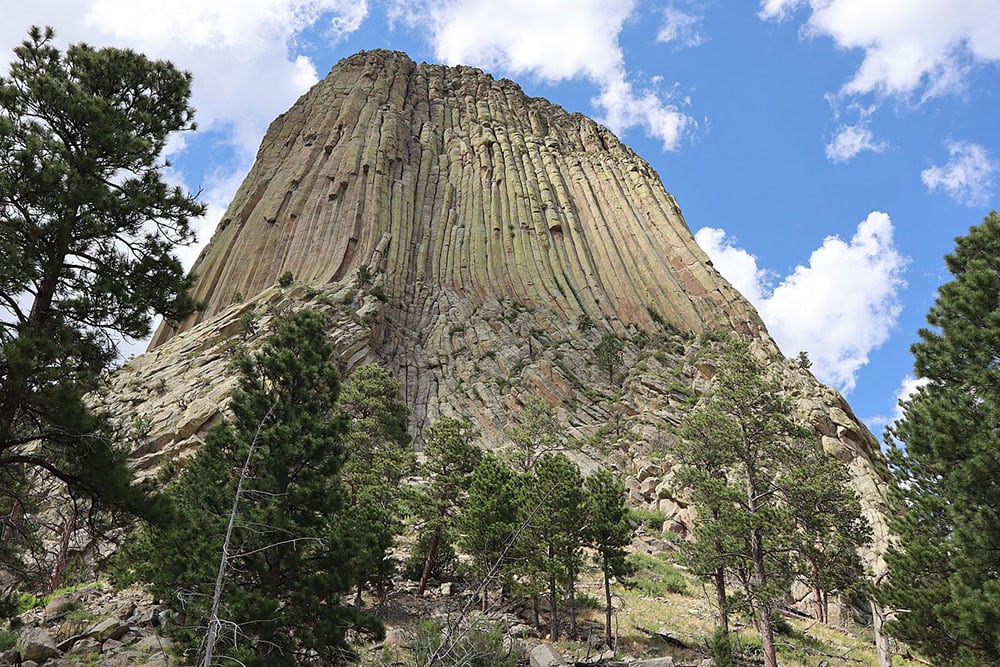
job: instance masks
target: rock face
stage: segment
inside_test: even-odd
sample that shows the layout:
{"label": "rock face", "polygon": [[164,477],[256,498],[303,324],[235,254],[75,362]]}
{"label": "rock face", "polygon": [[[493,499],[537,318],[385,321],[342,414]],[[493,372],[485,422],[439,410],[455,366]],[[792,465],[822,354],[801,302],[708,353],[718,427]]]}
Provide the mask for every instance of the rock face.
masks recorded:
{"label": "rock face", "polygon": [[[194,296],[210,304],[198,320],[210,318],[238,294],[248,297],[271,285],[287,270],[307,284],[325,284],[351,276],[362,263],[385,266],[391,321],[401,329],[427,329],[459,301],[472,312],[498,298],[529,307],[543,304],[567,322],[583,311],[615,328],[629,322],[649,328],[653,310],[680,328],[696,331],[727,329],[758,333],[763,327],[753,310],[713,269],[691,237],[674,199],[665,191],[655,171],[604,128],[580,114],[569,114],[544,100],[527,98],[516,83],[495,80],[472,68],[417,65],[403,54],[379,51],[349,57],[269,127],[254,166],[194,270],[201,277]],[[160,330],[152,347],[170,338],[171,330]]]}
{"label": "rock face", "polygon": [[[378,51],[348,57],[272,125],[264,138],[256,162],[194,269],[199,276],[195,295],[209,307],[177,329],[161,328],[148,351],[115,376],[102,401],[115,413],[138,424],[135,462],[149,473],[163,460],[192,450],[218,413],[233,383],[226,356],[252,309],[257,328],[242,335],[252,345],[273,316],[290,308],[317,307],[331,314],[331,331],[348,369],[375,360],[393,370],[413,411],[411,429],[418,447],[424,427],[444,413],[475,418],[485,447],[503,447],[505,432],[530,397],[554,405],[570,436],[587,442],[575,456],[585,471],[601,465],[616,469],[626,478],[632,502],[666,512],[666,529],[682,533],[690,528],[690,509],[669,491],[671,431],[709,385],[714,371],[700,356],[719,334],[734,331],[752,341],[754,352],[778,369],[802,419],[816,429],[816,443],[849,467],[881,546],[885,540],[883,487],[887,472],[876,441],[838,393],[819,384],[808,371],[781,357],[752,306],[717,273],[693,239],[677,205],[650,166],[599,125],[470,68],[417,65],[403,54]],[[625,340],[623,366],[613,379],[595,363],[594,348],[607,331]],[[287,272],[295,279],[290,287],[274,285]]]}

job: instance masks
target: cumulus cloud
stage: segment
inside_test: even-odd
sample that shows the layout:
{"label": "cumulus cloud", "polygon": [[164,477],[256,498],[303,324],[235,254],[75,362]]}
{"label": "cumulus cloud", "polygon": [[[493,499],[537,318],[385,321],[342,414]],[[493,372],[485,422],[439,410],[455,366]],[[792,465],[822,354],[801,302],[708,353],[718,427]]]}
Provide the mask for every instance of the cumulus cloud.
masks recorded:
{"label": "cumulus cloud", "polygon": [[1000,169],[1000,165],[983,146],[974,143],[962,141],[953,141],[946,144],[949,156],[948,162],[941,166],[931,166],[921,172],[921,180],[930,192],[942,191],[956,201],[967,206],[986,206],[993,196],[994,176]]}
{"label": "cumulus cloud", "polygon": [[892,221],[886,213],[872,212],[858,225],[855,235],[847,242],[835,235],[827,237],[819,248],[812,252],[807,265],[799,265],[772,290],[768,288],[754,258],[728,241],[720,230],[699,230],[696,237],[722,274],[733,283],[752,284],[742,290],[754,303],[772,335],[787,356],[804,350],[809,353],[816,376],[847,394],[854,389],[857,372],[868,362],[868,354],[886,342],[901,311],[900,290],[904,286],[903,275],[907,261],[894,246]]}
{"label": "cumulus cloud", "polygon": [[767,272],[758,267],[757,258],[745,250],[735,245],[735,240],[727,236],[723,229],[704,227],[695,232],[695,240],[711,259],[716,269],[757,308],[763,302],[767,283]]}
{"label": "cumulus cloud", "polygon": [[652,89],[637,89],[626,72],[619,36],[625,22],[635,10],[636,0],[511,0],[502,4],[489,0],[426,0],[404,3],[397,0],[390,14],[392,18],[428,30],[435,57],[449,64],[468,64],[518,75],[530,75],[549,82],[583,78],[595,83],[599,91],[591,101],[602,114],[604,122],[615,132],[622,132],[632,127],[641,127],[648,135],[661,141],[665,150],[675,150],[683,136],[695,126],[695,121]]}
{"label": "cumulus cloud", "polygon": [[809,15],[804,27],[805,35],[830,37],[842,49],[862,49],[864,57],[856,72],[842,87],[842,93],[848,95],[873,93],[906,96],[916,94],[926,98],[961,89],[969,68],[977,64],[1000,64],[1000,4],[992,0],[882,0],[876,3],[869,0],[761,0],[759,15],[765,19],[787,20],[799,9],[807,7]]}
{"label": "cumulus cloud", "polygon": [[[83,41],[99,46],[131,47],[153,58],[169,59],[179,67],[194,72],[192,99],[200,132],[210,134],[216,162],[223,169],[203,183],[192,182],[181,173],[172,176],[191,190],[202,190],[210,212],[200,225],[202,242],[207,239],[238,184],[249,167],[267,124],[318,79],[316,68],[297,40],[305,29],[322,26],[325,40],[336,41],[359,27],[368,12],[366,0],[170,0],[55,0],[47,2],[9,3],[0,26],[0,57],[9,61],[13,45],[23,40],[29,25],[54,25],[59,45]],[[188,136],[173,139],[168,146],[168,155],[181,154],[192,141]],[[186,251],[184,259],[190,262],[192,251]]]}
{"label": "cumulus cloud", "polygon": [[825,153],[827,158],[836,163],[840,163],[848,161],[863,151],[881,152],[885,150],[886,146],[885,142],[875,142],[874,134],[864,121],[853,125],[841,125],[832,139],[825,147]]}
{"label": "cumulus cloud", "polygon": [[695,47],[703,43],[705,38],[699,29],[702,17],[684,11],[673,5],[668,5],[664,11],[664,22],[657,34],[656,41],[663,43],[673,43],[682,47]]}
{"label": "cumulus cloud", "polygon": [[906,401],[916,392],[919,387],[926,385],[929,381],[925,378],[915,378],[907,374],[901,381],[899,386],[893,396],[892,414],[884,414],[865,419],[866,423],[873,433],[880,434],[888,426],[892,425],[903,417],[903,409],[900,403]]}

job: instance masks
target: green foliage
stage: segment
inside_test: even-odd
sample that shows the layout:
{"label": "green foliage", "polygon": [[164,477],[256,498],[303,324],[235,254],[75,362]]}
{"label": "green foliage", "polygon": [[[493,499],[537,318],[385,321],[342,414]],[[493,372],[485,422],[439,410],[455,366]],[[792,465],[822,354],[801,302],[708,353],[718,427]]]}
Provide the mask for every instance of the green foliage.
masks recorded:
{"label": "green foliage", "polygon": [[355,276],[356,283],[360,286],[365,286],[371,284],[373,277],[373,273],[370,265],[364,264],[358,267]]}
{"label": "green foliage", "polygon": [[887,626],[890,633],[914,646],[937,664],[975,665],[1000,663],[1000,513],[1000,457],[1000,365],[1000,215],[993,211],[963,237],[956,239],[956,249],[944,259],[954,279],[939,289],[938,296],[927,317],[929,328],[919,330],[920,341],[912,347],[917,377],[928,381],[903,403],[903,418],[887,431],[886,440],[891,444],[890,460],[897,483],[897,518],[891,527],[899,539],[886,556],[890,571],[883,601],[891,608],[907,609]]}
{"label": "green foliage", "polygon": [[283,288],[289,287],[294,281],[294,274],[290,271],[286,271],[279,277],[278,281],[278,285]]}
{"label": "green foliage", "polygon": [[669,554],[661,553],[654,556],[635,551],[626,557],[626,568],[629,573],[626,582],[628,587],[650,597],[664,597],[669,594],[685,595],[689,594],[687,581],[683,573],[668,560]]}
{"label": "green foliage", "polygon": [[430,483],[418,501],[419,505],[417,513],[424,521],[426,531],[432,535],[428,550],[424,573],[421,579],[421,591],[430,573],[438,564],[438,556],[444,541],[445,551],[453,549],[450,543],[452,524],[468,493],[476,467],[481,459],[482,452],[475,443],[480,435],[468,419],[443,417],[428,429],[424,450],[426,458],[422,471]]}
{"label": "green foliage", "polygon": [[817,604],[825,609],[825,594],[847,587],[860,568],[855,550],[870,537],[855,496],[845,487],[846,476],[810,444],[801,442],[810,432],[792,422],[792,408],[783,395],[778,379],[768,374],[744,343],[732,338],[722,351],[714,391],[709,400],[683,419],[675,454],[684,466],[674,477],[678,484],[689,491],[699,518],[695,528],[695,542],[682,544],[682,561],[698,577],[715,583],[722,627],[727,627],[727,612],[732,601],[726,598],[725,578],[738,582],[761,630],[766,665],[776,664],[770,614],[795,577],[806,579],[822,594]]}
{"label": "green foliage", "polygon": [[347,457],[340,475],[348,489],[348,507],[346,528],[356,546],[350,568],[355,571],[359,588],[369,583],[381,591],[394,572],[395,563],[388,557],[394,538],[401,530],[406,498],[402,480],[414,471],[415,462],[407,429],[409,411],[400,399],[398,383],[386,369],[374,364],[357,367],[344,384],[338,402],[339,412],[347,427],[344,442]]}
{"label": "green foliage", "polygon": [[528,400],[521,412],[516,423],[507,432],[510,442],[505,458],[516,471],[526,473],[532,471],[539,458],[548,453],[553,453],[566,447],[566,441],[562,426],[556,416],[555,409],[543,399],[535,397]]}
{"label": "green foliage", "polygon": [[807,351],[803,350],[798,353],[796,360],[800,369],[808,369],[812,367],[812,363]]}
{"label": "green foliage", "polygon": [[603,335],[600,342],[594,349],[595,362],[597,366],[608,374],[609,383],[614,384],[616,374],[622,367],[624,363],[624,346],[620,338],[613,333],[608,332]]}
{"label": "green foliage", "polygon": [[[557,640],[561,633],[560,616],[558,610],[561,590],[572,595],[582,562],[582,548],[586,543],[586,498],[583,487],[583,479],[577,466],[563,453],[542,455],[535,464],[530,482],[522,487],[522,515],[526,523],[522,542],[526,563],[525,574],[540,585],[547,585],[551,610],[550,631],[552,638]],[[571,614],[570,621],[575,624],[575,619]]]}
{"label": "green foliage", "polygon": [[641,526],[655,535],[659,535],[663,530],[663,525],[667,516],[662,511],[638,507],[628,508],[628,519],[638,526]]}
{"label": "green foliage", "polygon": [[224,582],[217,619],[228,629],[217,636],[227,644],[217,652],[250,665],[291,665],[315,658],[339,665],[349,658],[346,636],[349,630],[379,636],[382,625],[354,608],[341,605],[340,598],[355,579],[355,572],[344,564],[356,561],[352,532],[345,530],[347,491],[339,476],[344,460],[345,425],[335,409],[340,384],[323,316],[311,311],[299,311],[281,319],[259,353],[241,358],[238,385],[231,402],[232,420],[216,425],[182,474],[167,488],[174,507],[173,520],[161,527],[149,526],[127,552],[138,579],[150,582],[154,593],[175,610],[179,622],[166,628],[181,645],[196,649],[209,626],[217,623],[210,609],[217,577]]}
{"label": "green foliage", "polygon": [[613,577],[621,578],[632,572],[626,560],[626,547],[631,541],[631,531],[624,484],[610,471],[598,469],[584,480],[587,536],[587,543],[596,550],[602,572],[605,596],[605,617],[606,639],[611,643],[611,624],[612,608],[610,581]]}
{"label": "green foliage", "polygon": [[736,663],[734,659],[732,643],[730,634],[721,628],[716,628],[708,642],[709,651],[715,667],[735,667]]}
{"label": "green foliage", "polygon": [[521,522],[518,503],[522,493],[522,478],[494,456],[486,454],[475,468],[470,482],[468,496],[456,523],[459,534],[459,548],[471,557],[469,567],[474,579],[485,587],[495,582],[504,583],[508,582],[514,569],[517,552],[516,542]]}
{"label": "green foliage", "polygon": [[205,210],[191,196],[165,184],[160,172],[160,156],[170,133],[191,129],[190,76],[164,61],[152,61],[132,51],[76,44],[63,53],[53,46],[53,31],[35,28],[15,51],[7,77],[0,77],[0,344],[0,513],[16,517],[0,550],[0,565],[11,575],[30,584],[38,574],[30,558],[18,558],[36,542],[28,516],[39,475],[64,483],[82,512],[90,512],[95,504],[154,514],[142,489],[134,488],[116,435],[101,416],[93,414],[81,400],[117,358],[117,343],[122,337],[140,339],[148,335],[154,313],[173,320],[187,316],[196,306],[187,294],[191,281],[172,252],[174,246],[195,240],[188,221]]}
{"label": "green foliage", "polygon": [[582,311],[578,317],[576,323],[578,331],[585,333],[593,329],[595,325],[593,320],[589,314],[585,311]]}
{"label": "green foliage", "polygon": [[15,647],[18,639],[18,633],[15,631],[0,630],[0,653],[3,653]]}
{"label": "green foliage", "polygon": [[414,651],[414,664],[423,667],[515,667],[523,650],[516,642],[506,646],[505,635],[501,626],[484,622],[465,628],[446,628],[440,621],[426,620],[418,625]]}

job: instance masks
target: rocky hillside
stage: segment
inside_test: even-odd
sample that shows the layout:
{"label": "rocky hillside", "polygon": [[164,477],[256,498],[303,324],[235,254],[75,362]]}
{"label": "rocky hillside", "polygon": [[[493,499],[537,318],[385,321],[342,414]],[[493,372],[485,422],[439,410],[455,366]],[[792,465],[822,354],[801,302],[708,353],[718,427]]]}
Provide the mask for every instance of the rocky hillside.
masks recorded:
{"label": "rocky hillside", "polygon": [[[470,416],[479,423],[485,447],[501,447],[506,430],[531,396],[554,405],[570,436],[586,443],[575,456],[584,469],[609,465],[625,476],[633,503],[665,511],[668,528],[684,533],[692,520],[682,500],[671,497],[669,480],[674,426],[708,386],[714,371],[702,354],[720,334],[733,331],[752,340],[755,353],[776,366],[803,420],[813,426],[818,444],[849,467],[877,536],[871,563],[885,543],[883,488],[887,473],[876,441],[838,393],[818,383],[801,364],[783,359],[751,305],[717,273],[693,239],[677,205],[651,167],[598,124],[539,99],[528,98],[515,84],[469,68],[416,64],[401,53],[375,51],[348,57],[268,129],[254,166],[197,263],[197,294],[209,307],[177,330],[162,327],[149,350],[116,375],[101,401],[136,426],[140,442],[134,453],[135,464],[148,474],[165,459],[191,451],[218,415],[232,384],[227,351],[241,335],[252,343],[274,315],[291,308],[314,307],[327,311],[347,370],[367,360],[384,364],[398,377],[412,412],[411,430],[419,447],[423,428],[442,414]],[[595,362],[594,349],[604,333],[615,332],[626,342],[623,365],[612,377]],[[287,273],[294,281],[283,288],[276,283]],[[252,310],[256,329],[245,327]]]}

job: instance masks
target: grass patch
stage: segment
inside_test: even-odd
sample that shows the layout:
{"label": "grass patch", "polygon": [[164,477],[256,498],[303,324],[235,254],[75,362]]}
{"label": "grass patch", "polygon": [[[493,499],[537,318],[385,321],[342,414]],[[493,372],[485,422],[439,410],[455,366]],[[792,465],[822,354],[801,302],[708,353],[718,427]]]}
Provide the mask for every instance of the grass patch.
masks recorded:
{"label": "grass patch", "polygon": [[672,594],[685,596],[689,594],[688,583],[684,574],[669,561],[669,554],[661,553],[654,556],[641,553],[633,553],[628,556],[627,561],[635,573],[629,579],[626,585],[640,594],[652,597],[666,597]]}

